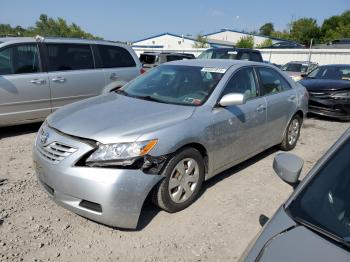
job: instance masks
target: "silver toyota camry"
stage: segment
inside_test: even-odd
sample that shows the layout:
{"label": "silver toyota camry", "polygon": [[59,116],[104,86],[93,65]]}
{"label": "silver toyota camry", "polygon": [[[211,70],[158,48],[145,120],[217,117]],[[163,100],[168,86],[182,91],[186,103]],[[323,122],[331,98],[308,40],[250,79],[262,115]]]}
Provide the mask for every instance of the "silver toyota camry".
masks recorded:
{"label": "silver toyota camry", "polygon": [[135,79],[116,92],[89,99],[63,107],[48,117],[38,132],[33,152],[36,174],[40,183],[49,195],[60,205],[80,215],[107,225],[126,228],[136,228],[144,201],[149,194],[156,205],[169,212],[177,212],[187,207],[197,199],[204,181],[225,170],[275,145],[279,145],[282,150],[292,150],[298,141],[303,118],[307,111],[308,96],[304,87],[293,81],[280,70],[266,64],[242,61],[226,60],[187,60],[173,62],[162,65]]}

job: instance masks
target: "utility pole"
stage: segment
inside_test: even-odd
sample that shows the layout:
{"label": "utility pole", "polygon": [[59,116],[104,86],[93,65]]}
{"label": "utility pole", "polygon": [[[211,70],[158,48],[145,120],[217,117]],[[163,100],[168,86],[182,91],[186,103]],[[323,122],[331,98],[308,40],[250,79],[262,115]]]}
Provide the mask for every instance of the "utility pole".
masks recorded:
{"label": "utility pole", "polygon": [[313,39],[311,39],[309,49],[308,61],[310,64],[311,58],[311,52],[313,43]]}

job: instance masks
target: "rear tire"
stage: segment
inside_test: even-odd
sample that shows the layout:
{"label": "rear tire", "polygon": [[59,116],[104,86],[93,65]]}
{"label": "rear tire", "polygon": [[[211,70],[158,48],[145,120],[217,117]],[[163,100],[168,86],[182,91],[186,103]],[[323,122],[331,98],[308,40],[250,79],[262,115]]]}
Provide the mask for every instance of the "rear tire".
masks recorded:
{"label": "rear tire", "polygon": [[295,147],[300,135],[301,126],[302,124],[302,120],[300,116],[295,114],[289,123],[285,132],[285,134],[282,142],[279,147],[280,147],[281,150],[285,151],[289,151],[295,148]]}
{"label": "rear tire", "polygon": [[204,161],[202,156],[199,151],[193,148],[184,148],[169,160],[164,169],[163,174],[166,178],[160,182],[154,190],[152,199],[155,204],[166,211],[172,213],[180,211],[192,204],[198,197],[203,183],[205,174]]}

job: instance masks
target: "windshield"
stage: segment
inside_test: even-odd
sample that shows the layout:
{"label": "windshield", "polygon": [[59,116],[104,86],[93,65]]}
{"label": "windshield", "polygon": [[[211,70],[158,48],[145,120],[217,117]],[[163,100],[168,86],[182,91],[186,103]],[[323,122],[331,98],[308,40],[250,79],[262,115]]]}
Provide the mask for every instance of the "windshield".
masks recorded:
{"label": "windshield", "polygon": [[214,50],[213,49],[207,50],[201,53],[198,57],[198,59],[237,59],[237,56],[238,52],[234,50],[230,50],[222,49],[219,48]]}
{"label": "windshield", "polygon": [[336,236],[341,239],[350,243],[350,163],[349,159],[350,153],[350,139],[348,139],[327,162],[321,170],[291,204],[289,208],[290,214],[295,218],[311,224]]}
{"label": "windshield", "polygon": [[309,79],[310,78],[323,79],[342,80],[350,80],[350,66],[322,66],[317,68],[308,74]]}
{"label": "windshield", "polygon": [[124,86],[120,91],[122,94],[143,99],[152,100],[165,103],[173,104],[198,106],[205,102],[224,74],[227,69],[217,68],[211,68],[192,66],[168,65],[162,65],[152,70]]}
{"label": "windshield", "polygon": [[307,64],[293,63],[288,63],[282,67],[282,70],[292,72],[299,72],[303,73],[307,72],[308,68],[308,65]]}

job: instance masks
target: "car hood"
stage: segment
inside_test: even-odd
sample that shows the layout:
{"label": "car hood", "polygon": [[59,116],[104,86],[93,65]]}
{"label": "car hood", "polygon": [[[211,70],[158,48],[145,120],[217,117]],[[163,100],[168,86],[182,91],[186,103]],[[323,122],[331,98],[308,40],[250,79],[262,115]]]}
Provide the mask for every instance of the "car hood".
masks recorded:
{"label": "car hood", "polygon": [[47,119],[49,126],[69,135],[91,139],[104,143],[132,142],[145,133],[153,131],[169,126],[189,118],[193,113],[196,107],[173,105],[143,100],[115,94],[108,94],[92,98],[68,105],[58,110]]}
{"label": "car hood", "polygon": [[300,81],[300,85],[301,84],[306,87],[307,91],[333,91],[346,89],[350,89],[350,81],[344,80],[339,80],[321,79],[305,79]]}
{"label": "car hood", "polygon": [[350,253],[327,239],[322,237],[303,226],[297,226],[289,230],[281,233],[272,239],[270,241],[261,252],[259,261],[282,261],[286,262],[299,261],[350,261]]}

